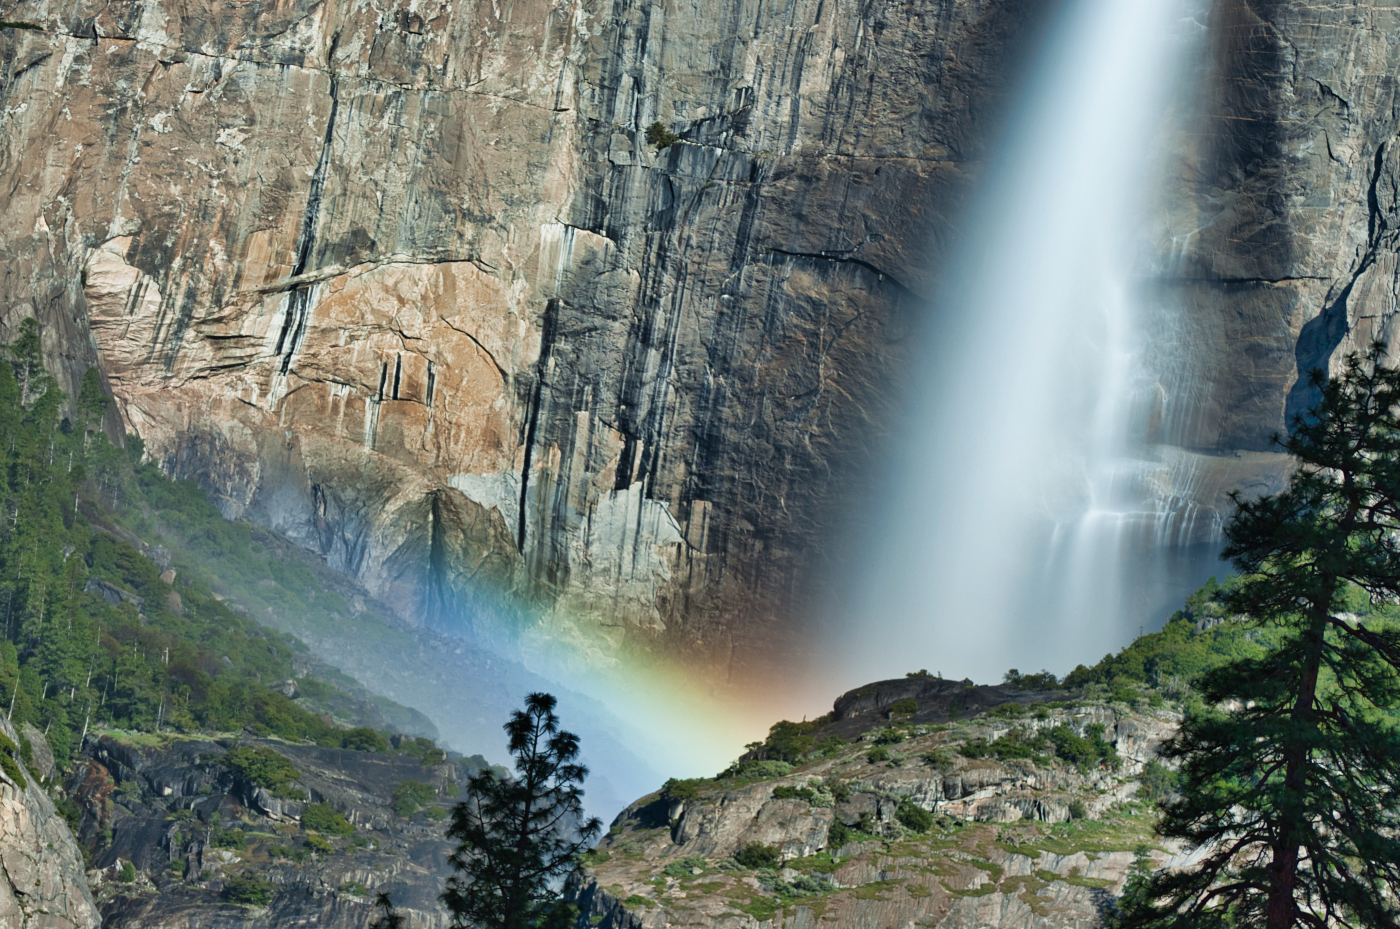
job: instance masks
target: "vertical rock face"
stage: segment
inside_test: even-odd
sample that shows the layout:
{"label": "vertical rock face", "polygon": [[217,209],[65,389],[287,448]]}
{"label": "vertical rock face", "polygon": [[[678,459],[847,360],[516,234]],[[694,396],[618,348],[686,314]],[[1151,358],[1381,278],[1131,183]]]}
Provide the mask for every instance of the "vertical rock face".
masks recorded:
{"label": "vertical rock face", "polygon": [[[68,826],[31,773],[22,771],[24,786],[8,772],[0,771],[0,925],[17,929],[96,929],[101,921],[87,885],[82,857]],[[17,745],[19,737],[7,720],[0,720],[0,733]]]}
{"label": "vertical rock face", "polygon": [[[548,0],[455,4],[359,0],[225,5],[163,0],[68,5],[23,0],[5,18],[37,27],[0,29],[5,229],[0,234],[6,321],[37,313],[71,380],[98,362],[127,424],[170,473],[206,483],[227,510],[283,530],[415,617],[477,623],[479,634],[501,637],[522,621],[610,653],[631,639],[738,676],[780,644],[832,522],[856,504],[904,364],[909,296],[927,285],[927,245],[944,239],[983,150],[1016,50],[1051,4],[1022,0],[927,0],[850,5],[811,0],[691,4]],[[658,152],[643,137],[658,120],[682,139]],[[506,591],[525,614],[501,617]]]}
{"label": "vertical rock face", "polygon": [[[6,324],[36,314],[71,383],[98,362],[127,424],[171,474],[199,478],[225,506],[308,545],[414,619],[474,625],[482,637],[508,638],[523,626],[612,655],[632,643],[679,655],[721,677],[757,676],[767,657],[794,644],[793,618],[821,587],[824,539],[861,504],[903,375],[916,295],[931,286],[929,258],[950,242],[1022,49],[1057,4],[1027,0],[633,2],[628,0],[439,3],[402,0],[221,4],[24,0],[8,7],[0,33],[2,309]],[[1388,330],[1395,298],[1395,12],[1345,3],[1216,0],[1209,21],[1217,70],[1166,208],[1157,289],[1184,312],[1160,341],[1188,341],[1191,361],[1163,373],[1173,400],[1157,440],[1218,455],[1259,448],[1307,398],[1295,374]],[[658,152],[644,138],[657,120],[682,140]]]}
{"label": "vertical rock face", "polygon": [[1315,396],[1298,372],[1337,367],[1348,351],[1366,348],[1376,337],[1394,341],[1399,172],[1396,65],[1400,60],[1400,10],[1340,1],[1305,3],[1276,0],[1216,0],[1208,20],[1215,74],[1204,97],[1193,150],[1183,161],[1167,212],[1170,241],[1163,243],[1163,290],[1180,307],[1181,333],[1192,347],[1192,365],[1176,373],[1185,409],[1170,421],[1171,439],[1189,447],[1223,450],[1268,448],[1270,435],[1285,428],[1287,418],[1308,408]]}

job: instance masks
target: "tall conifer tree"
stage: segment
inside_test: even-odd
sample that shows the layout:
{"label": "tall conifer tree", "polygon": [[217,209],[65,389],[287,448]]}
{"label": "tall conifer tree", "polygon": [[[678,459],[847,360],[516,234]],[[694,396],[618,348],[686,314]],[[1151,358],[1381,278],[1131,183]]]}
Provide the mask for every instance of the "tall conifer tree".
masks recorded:
{"label": "tall conifer tree", "polygon": [[[1299,463],[1285,491],[1253,501],[1234,496],[1238,511],[1227,529],[1227,551],[1243,578],[1226,600],[1241,621],[1256,624],[1272,646],[1263,657],[1237,661],[1205,675],[1197,686],[1206,708],[1192,713],[1164,754],[1181,760],[1180,797],[1165,804],[1160,831],[1200,849],[1204,856],[1190,868],[1160,872],[1137,890],[1117,920],[1120,926],[1400,927],[1396,890],[1400,883],[1400,629],[1393,606],[1400,598],[1400,375],[1384,365],[1385,346],[1377,345],[1363,357],[1352,354],[1340,376],[1328,382],[1320,372],[1312,376],[1322,398],[1309,414],[1296,419],[1283,446]],[[1380,607],[1358,620],[1352,610],[1367,599]]]}
{"label": "tall conifer tree", "polygon": [[460,843],[450,860],[456,874],[449,879],[442,900],[453,915],[453,926],[475,929],[523,929],[567,926],[572,917],[555,884],[576,869],[579,858],[602,828],[600,820],[583,818],[581,785],[588,770],[576,761],[580,745],[576,735],[560,729],[553,695],[533,692],[505,725],[517,777],[504,778],[485,768],[469,778],[466,799],[455,806],[447,835]]}

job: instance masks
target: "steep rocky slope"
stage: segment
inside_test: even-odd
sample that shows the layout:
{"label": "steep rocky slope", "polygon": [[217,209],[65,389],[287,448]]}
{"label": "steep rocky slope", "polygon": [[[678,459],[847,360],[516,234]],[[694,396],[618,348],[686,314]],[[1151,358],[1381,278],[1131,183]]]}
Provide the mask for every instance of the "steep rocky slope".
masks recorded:
{"label": "steep rocky slope", "polygon": [[[166,0],[68,5],[28,0],[6,5],[5,20],[39,27],[0,29],[5,230],[0,233],[5,314],[38,314],[72,378],[99,361],[127,422],[171,474],[198,476],[234,515],[247,515],[316,550],[413,618],[469,618],[483,636],[505,636],[520,619],[482,588],[516,593],[549,634],[613,651],[629,634],[740,677],[780,639],[814,549],[857,490],[901,377],[909,295],[927,284],[927,244],[944,241],[984,150],[1019,46],[1054,4],[1029,0],[922,0],[913,4],[568,2],[428,4],[350,0],[217,6]],[[657,152],[642,137],[658,119],[682,140]]]}
{"label": "steep rocky slope", "polygon": [[[96,929],[101,920],[85,879],[83,858],[69,827],[39,783],[44,772],[46,748],[40,755],[34,771],[29,770],[4,747],[0,747],[11,763],[0,767],[0,924],[13,929]],[[0,718],[0,732],[12,747],[19,744],[19,735],[6,719]]]}
{"label": "steep rocky slope", "polygon": [[[195,920],[219,927],[268,926],[307,920],[321,926],[364,926],[372,919],[373,894],[387,890],[416,927],[446,926],[446,916],[437,903],[451,848],[442,834],[444,804],[454,799],[465,771],[455,762],[427,763],[402,754],[336,750],[257,739],[177,737],[114,733],[96,738],[69,778],[70,793],[82,809],[82,839],[93,849],[90,874],[107,927],[178,927]],[[275,752],[294,767],[297,777],[275,791],[242,777],[221,761],[230,751],[251,748]],[[421,797],[394,810],[395,794],[406,782],[423,785]]]}
{"label": "steep rocky slope", "polygon": [[[675,782],[627,808],[589,859],[589,868],[572,892],[594,925],[633,929],[658,926],[803,927],[827,921],[840,926],[1017,927],[1040,929],[1093,925],[1121,889],[1137,853],[1164,864],[1171,854],[1151,832],[1152,810],[1138,796],[1137,775],[1180,719],[1174,711],[1051,695],[918,679],[874,684],[838,699],[832,719],[806,729],[805,758],[796,765],[761,759],[761,747],[715,780]],[[992,711],[970,718],[965,714],[989,705]],[[853,741],[828,740],[840,731]]]}

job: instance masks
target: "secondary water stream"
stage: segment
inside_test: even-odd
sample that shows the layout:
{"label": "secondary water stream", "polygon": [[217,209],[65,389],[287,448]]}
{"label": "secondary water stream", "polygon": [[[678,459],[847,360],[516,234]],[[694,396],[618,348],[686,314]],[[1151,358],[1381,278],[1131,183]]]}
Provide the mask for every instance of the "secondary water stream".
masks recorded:
{"label": "secondary water stream", "polygon": [[[864,548],[870,555],[833,625],[840,680],[854,683],[890,674],[890,648],[931,671],[995,682],[1008,667],[1065,672],[1129,641],[1142,627],[1159,623],[1182,596],[1215,570],[1220,513],[1198,504],[1196,456],[1161,443],[1161,419],[1182,406],[1189,362],[1171,344],[1148,344],[1139,281],[1172,258],[1155,258],[1144,233],[1163,160],[1164,120],[1181,85],[1198,64],[1199,25],[1191,0],[1072,0],[1045,47],[965,230],[965,239],[931,308],[923,373],[915,388],[884,498]],[[1171,334],[1156,318],[1153,332]]]}

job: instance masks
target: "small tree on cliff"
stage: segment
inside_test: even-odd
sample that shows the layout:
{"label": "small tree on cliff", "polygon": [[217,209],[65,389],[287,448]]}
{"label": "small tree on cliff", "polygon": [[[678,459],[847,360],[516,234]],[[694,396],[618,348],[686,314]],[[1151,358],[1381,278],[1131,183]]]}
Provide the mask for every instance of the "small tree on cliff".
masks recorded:
{"label": "small tree on cliff", "polygon": [[581,785],[588,769],[576,761],[580,744],[577,735],[560,729],[553,695],[535,692],[527,697],[525,709],[515,711],[505,726],[516,772],[514,779],[500,777],[485,768],[468,781],[466,799],[454,806],[448,836],[460,844],[449,860],[456,873],[448,881],[442,900],[453,915],[453,926],[476,929],[518,929],[563,926],[571,922],[571,913],[557,888],[558,881],[572,872],[602,826],[598,818],[583,820]]}
{"label": "small tree on cliff", "polygon": [[1394,604],[1400,593],[1400,375],[1384,366],[1384,347],[1377,344],[1365,357],[1350,356],[1342,375],[1328,383],[1320,372],[1313,375],[1323,398],[1282,444],[1300,463],[1285,491],[1253,501],[1234,498],[1238,511],[1226,531],[1230,556],[1243,581],[1227,598],[1230,608],[1258,626],[1271,645],[1263,657],[1230,663],[1204,676],[1197,686],[1207,708],[1191,714],[1165,753],[1181,760],[1180,798],[1165,804],[1160,832],[1205,850],[1198,866],[1154,875],[1117,918],[1120,926],[1351,926],[1400,927],[1400,724],[1400,628],[1391,609],[1378,609],[1359,620],[1352,612],[1366,604]]}

